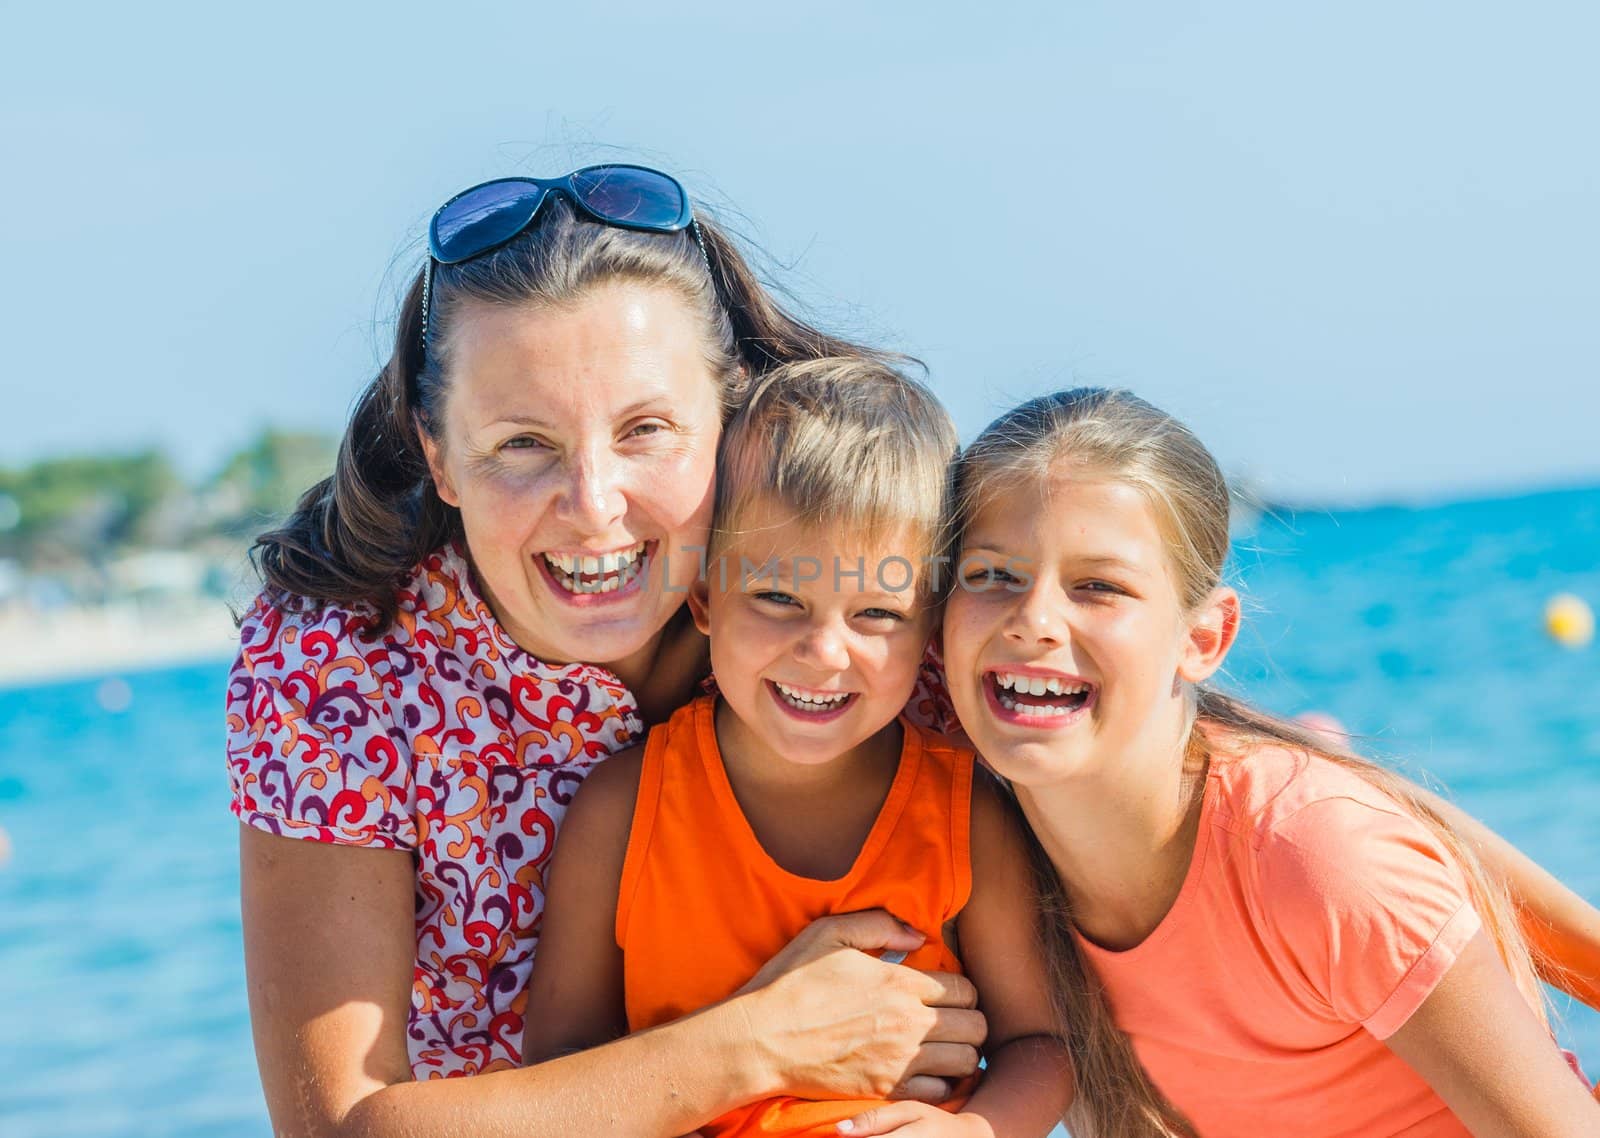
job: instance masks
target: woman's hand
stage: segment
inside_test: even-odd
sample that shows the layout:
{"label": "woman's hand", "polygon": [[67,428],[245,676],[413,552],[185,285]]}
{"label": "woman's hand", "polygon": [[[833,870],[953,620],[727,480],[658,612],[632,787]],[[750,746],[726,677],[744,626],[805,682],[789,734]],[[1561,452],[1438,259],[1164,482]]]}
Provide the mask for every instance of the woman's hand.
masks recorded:
{"label": "woman's hand", "polygon": [[813,923],[762,969],[738,994],[775,1089],[809,1098],[872,1097],[941,1101],[950,1094],[951,1082],[975,1071],[986,1028],[972,983],[959,975],[920,972],[867,955],[882,950],[908,952],[920,946],[925,938],[880,909],[823,918]]}
{"label": "woman's hand", "polygon": [[839,1124],[838,1130],[855,1138],[868,1138],[872,1136],[893,1134],[901,1138],[993,1138],[994,1132],[983,1119],[971,1114],[954,1114],[920,1102],[899,1102],[871,1109]]}

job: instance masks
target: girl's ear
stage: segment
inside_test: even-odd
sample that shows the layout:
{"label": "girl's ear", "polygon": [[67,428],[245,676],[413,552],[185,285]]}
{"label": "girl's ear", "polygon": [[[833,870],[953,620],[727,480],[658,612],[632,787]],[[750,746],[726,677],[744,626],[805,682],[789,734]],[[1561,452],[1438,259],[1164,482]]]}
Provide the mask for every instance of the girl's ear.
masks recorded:
{"label": "girl's ear", "polygon": [[709,583],[705,575],[701,575],[690,586],[687,599],[693,621],[700,633],[709,636]]}
{"label": "girl's ear", "polygon": [[1233,588],[1218,586],[1191,621],[1183,646],[1178,670],[1181,678],[1192,684],[1206,680],[1221,667],[1238,634],[1240,618],[1240,601],[1237,593]]}
{"label": "girl's ear", "polygon": [[414,418],[414,426],[423,451],[428,468],[439,498],[448,505],[459,508],[460,502],[443,460],[442,450],[437,441],[424,426],[419,418]]}

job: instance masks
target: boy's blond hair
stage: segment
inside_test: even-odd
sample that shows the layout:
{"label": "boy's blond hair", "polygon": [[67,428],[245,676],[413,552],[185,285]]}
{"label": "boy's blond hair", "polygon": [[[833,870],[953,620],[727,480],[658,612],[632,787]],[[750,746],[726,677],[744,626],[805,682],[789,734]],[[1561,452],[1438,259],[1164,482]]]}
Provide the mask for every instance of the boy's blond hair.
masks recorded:
{"label": "boy's blond hair", "polygon": [[903,539],[907,547],[893,551],[918,569],[919,592],[926,593],[939,574],[924,571],[946,547],[949,528],[951,467],[958,449],[958,435],[948,414],[927,386],[880,362],[861,358],[821,358],[781,366],[761,377],[724,431],[719,451],[711,558],[721,557],[756,503],[777,504],[801,524],[872,540]]}

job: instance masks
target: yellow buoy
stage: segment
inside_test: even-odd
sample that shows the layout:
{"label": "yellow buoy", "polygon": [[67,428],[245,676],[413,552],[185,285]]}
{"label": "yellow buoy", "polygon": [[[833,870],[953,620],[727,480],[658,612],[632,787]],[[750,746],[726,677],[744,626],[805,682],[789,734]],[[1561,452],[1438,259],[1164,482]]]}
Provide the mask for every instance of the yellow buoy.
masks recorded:
{"label": "yellow buoy", "polygon": [[1573,594],[1558,594],[1548,601],[1545,610],[1545,627],[1548,634],[1559,643],[1570,648],[1586,647],[1593,639],[1595,630],[1595,619],[1593,611],[1583,599]]}

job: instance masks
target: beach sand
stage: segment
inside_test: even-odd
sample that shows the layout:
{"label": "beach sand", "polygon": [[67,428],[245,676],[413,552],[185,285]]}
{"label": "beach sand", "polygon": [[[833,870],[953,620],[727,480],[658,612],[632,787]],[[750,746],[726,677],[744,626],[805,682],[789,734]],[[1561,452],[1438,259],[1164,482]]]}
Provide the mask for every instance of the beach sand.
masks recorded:
{"label": "beach sand", "polygon": [[194,661],[230,659],[237,649],[237,633],[229,607],[220,601],[196,600],[150,606],[125,603],[93,607],[72,607],[41,611],[17,605],[0,609],[0,687],[15,687],[64,678],[122,672]]}

